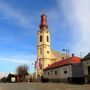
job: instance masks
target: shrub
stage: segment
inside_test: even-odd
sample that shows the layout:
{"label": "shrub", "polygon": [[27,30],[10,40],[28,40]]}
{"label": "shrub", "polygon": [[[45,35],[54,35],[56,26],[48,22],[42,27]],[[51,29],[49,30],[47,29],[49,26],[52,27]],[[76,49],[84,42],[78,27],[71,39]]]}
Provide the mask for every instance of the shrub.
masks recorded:
{"label": "shrub", "polygon": [[47,78],[41,78],[41,81],[45,83],[45,82],[49,82],[49,79]]}

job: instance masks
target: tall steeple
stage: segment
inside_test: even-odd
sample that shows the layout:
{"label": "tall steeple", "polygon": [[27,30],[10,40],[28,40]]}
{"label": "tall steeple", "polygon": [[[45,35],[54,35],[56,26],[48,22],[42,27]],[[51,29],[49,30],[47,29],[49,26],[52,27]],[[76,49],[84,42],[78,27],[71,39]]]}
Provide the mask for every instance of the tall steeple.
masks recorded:
{"label": "tall steeple", "polygon": [[40,26],[39,24],[40,29],[37,34],[38,34],[38,39],[37,52],[37,63],[38,61],[40,65],[39,66],[37,69],[37,74],[41,76],[43,73],[43,69],[47,67],[50,63],[50,57],[51,53],[50,44],[50,32],[48,30],[47,18],[48,17],[44,14],[41,15],[41,19]]}
{"label": "tall steeple", "polygon": [[45,30],[43,29],[48,30],[47,17],[45,14],[42,14],[41,17],[41,22],[39,26],[41,30]]}

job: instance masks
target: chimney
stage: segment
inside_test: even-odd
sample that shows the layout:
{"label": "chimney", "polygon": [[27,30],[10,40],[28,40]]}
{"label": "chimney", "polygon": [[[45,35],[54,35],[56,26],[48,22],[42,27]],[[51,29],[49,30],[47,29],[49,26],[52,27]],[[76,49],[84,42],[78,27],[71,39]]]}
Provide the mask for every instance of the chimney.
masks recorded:
{"label": "chimney", "polygon": [[62,57],[62,60],[64,60],[64,57]]}
{"label": "chimney", "polygon": [[74,55],[75,54],[72,54],[72,58]]}

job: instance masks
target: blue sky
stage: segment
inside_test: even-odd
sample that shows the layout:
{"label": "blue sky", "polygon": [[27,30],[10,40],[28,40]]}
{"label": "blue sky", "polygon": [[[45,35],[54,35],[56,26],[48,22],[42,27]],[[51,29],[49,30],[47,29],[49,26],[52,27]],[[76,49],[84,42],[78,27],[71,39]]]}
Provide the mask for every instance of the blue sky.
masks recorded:
{"label": "blue sky", "polygon": [[74,53],[79,56],[80,56],[80,52],[82,52],[82,56],[86,55],[90,50],[90,44],[89,40],[90,36],[90,5],[90,1],[88,0],[37,0],[0,0],[0,72],[15,72],[17,66],[24,64],[26,64],[28,65],[30,69],[28,70],[31,72],[35,71],[34,70],[32,63],[36,60],[37,54],[37,32],[39,29],[40,20],[40,16],[42,12],[45,12],[48,17],[48,20],[49,30],[51,34],[51,47],[56,50],[58,51],[62,51],[63,48],[69,49],[70,51],[70,53]]}

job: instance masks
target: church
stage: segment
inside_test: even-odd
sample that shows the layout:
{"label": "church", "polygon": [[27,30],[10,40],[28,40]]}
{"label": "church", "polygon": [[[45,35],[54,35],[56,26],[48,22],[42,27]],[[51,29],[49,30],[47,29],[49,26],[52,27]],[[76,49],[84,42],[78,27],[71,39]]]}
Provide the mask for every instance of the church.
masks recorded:
{"label": "church", "polygon": [[47,67],[53,63],[58,61],[63,59],[62,58],[64,58],[64,59],[67,58],[67,55],[63,53],[61,53],[57,51],[55,51],[55,50],[51,48],[50,41],[50,33],[48,29],[47,16],[44,14],[42,14],[41,17],[41,19],[39,27],[39,31],[37,32],[38,38],[37,52],[37,56],[36,69],[36,74],[37,78],[43,76],[43,70]]}
{"label": "church", "polygon": [[73,53],[72,56],[68,56],[68,55],[61,52],[55,51],[55,50],[51,48],[50,41],[50,33],[48,28],[47,17],[45,14],[42,14],[41,17],[41,19],[39,27],[39,31],[37,33],[38,38],[37,53],[37,59],[35,64],[36,70],[36,78],[37,80],[41,80],[41,77],[46,78],[50,81],[56,82],[60,82],[75,83],[90,83],[90,56],[89,58],[90,54],[90,53],[82,59],[81,57],[75,56]]}

